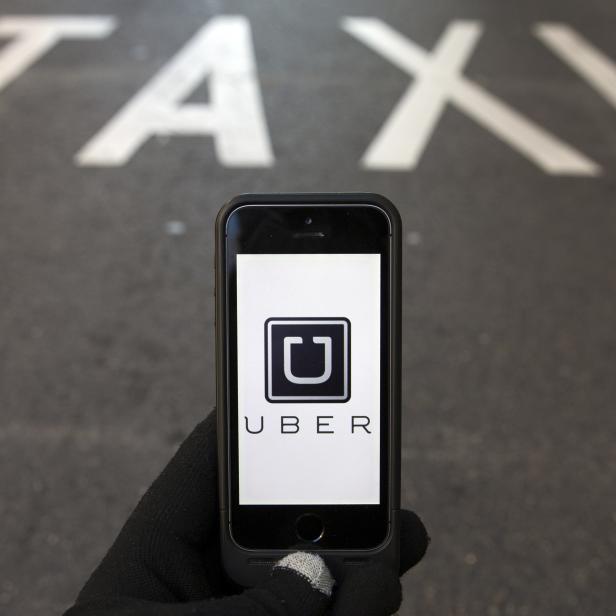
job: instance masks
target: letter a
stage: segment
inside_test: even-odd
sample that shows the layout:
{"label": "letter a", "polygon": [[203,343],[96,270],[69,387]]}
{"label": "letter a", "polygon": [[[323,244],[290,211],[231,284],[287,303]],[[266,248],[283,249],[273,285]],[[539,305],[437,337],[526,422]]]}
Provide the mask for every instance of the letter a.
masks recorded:
{"label": "letter a", "polygon": [[[248,20],[242,16],[219,16],[210,20],[109,122],[106,126],[87,143],[76,156],[77,164],[84,166],[119,166],[125,164],[140,147],[153,135],[211,135],[214,139],[217,157],[221,164],[231,167],[258,167],[271,166],[273,159],[259,88]],[[182,103],[207,76],[210,95],[210,104]]]}

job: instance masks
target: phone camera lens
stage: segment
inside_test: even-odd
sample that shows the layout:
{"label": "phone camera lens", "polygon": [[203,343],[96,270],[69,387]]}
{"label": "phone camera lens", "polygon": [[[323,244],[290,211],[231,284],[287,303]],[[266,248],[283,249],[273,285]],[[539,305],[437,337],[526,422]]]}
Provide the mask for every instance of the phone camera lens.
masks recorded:
{"label": "phone camera lens", "polygon": [[308,217],[305,220],[305,224],[308,225],[312,224],[312,218]]}

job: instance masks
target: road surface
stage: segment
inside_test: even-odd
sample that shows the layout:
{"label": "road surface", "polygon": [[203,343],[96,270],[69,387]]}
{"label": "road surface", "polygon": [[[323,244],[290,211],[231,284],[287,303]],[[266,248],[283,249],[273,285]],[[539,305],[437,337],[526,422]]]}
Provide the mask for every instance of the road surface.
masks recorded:
{"label": "road surface", "polygon": [[434,540],[425,561],[403,580],[405,600],[400,614],[451,616],[606,615],[614,610],[616,569],[616,375],[616,4],[606,1],[497,2],[490,0],[397,1],[149,1],[3,0],[0,12],[0,612],[8,616],[46,616],[63,611],[110,544],[132,507],[186,434],[214,404],[213,301],[213,221],[222,202],[240,192],[365,190],[383,193],[398,205],[404,221],[404,376],[403,501],[423,516]]}

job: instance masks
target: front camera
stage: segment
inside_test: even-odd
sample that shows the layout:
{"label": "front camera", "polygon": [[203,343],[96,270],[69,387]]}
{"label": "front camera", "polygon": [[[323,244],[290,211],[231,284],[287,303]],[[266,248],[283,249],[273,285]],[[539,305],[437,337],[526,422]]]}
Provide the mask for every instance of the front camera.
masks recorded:
{"label": "front camera", "polygon": [[308,217],[305,220],[305,224],[308,225],[312,224],[312,218]]}

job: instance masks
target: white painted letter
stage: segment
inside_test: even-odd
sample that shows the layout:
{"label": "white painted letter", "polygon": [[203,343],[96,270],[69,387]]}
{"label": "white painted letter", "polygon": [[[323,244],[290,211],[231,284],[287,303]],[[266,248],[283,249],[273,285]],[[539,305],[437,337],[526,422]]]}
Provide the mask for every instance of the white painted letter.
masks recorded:
{"label": "white painted letter", "polygon": [[612,106],[616,107],[616,65],[605,55],[593,46],[571,28],[564,24],[556,23],[540,23],[535,29],[536,36],[541,40],[557,55],[601,94]]}
{"label": "white painted letter", "polygon": [[343,29],[416,79],[409,87],[363,156],[362,163],[366,168],[384,170],[410,170],[416,166],[447,102],[451,102],[473,119],[550,174],[595,175],[600,172],[600,167],[584,155],[560,140],[461,74],[462,69],[473,50],[482,30],[479,22],[455,21],[449,25],[433,53],[429,53],[378,19],[374,18],[345,18],[342,23]]}
{"label": "white painted letter", "polygon": [[0,37],[14,37],[13,41],[0,50],[0,90],[14,80],[62,39],[98,39],[107,37],[115,28],[115,21],[112,17],[104,16],[58,16],[50,17],[28,16],[10,16],[0,18]]}
{"label": "white painted letter", "polygon": [[[210,135],[214,137],[216,152],[219,160],[223,165],[237,167],[256,167],[269,166],[274,162],[261,100],[252,46],[249,21],[241,16],[220,16],[212,19],[143,87],[77,155],[78,165],[118,166],[125,164],[142,144],[153,135]],[[207,104],[181,104],[207,76],[211,102]]]}

